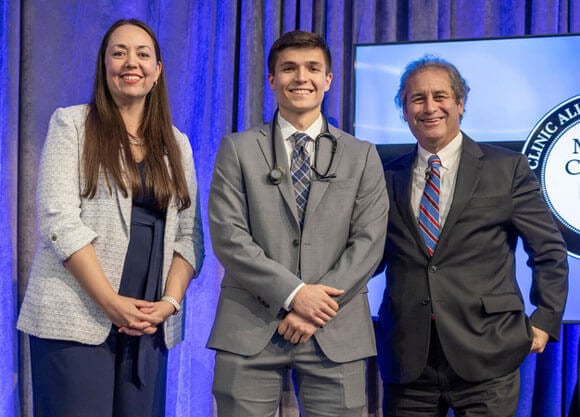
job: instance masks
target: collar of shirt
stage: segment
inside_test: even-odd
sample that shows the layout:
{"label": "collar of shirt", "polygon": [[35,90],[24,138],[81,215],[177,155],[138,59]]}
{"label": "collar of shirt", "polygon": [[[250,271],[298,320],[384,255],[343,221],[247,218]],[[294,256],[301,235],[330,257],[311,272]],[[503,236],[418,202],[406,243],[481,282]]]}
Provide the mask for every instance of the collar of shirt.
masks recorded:
{"label": "collar of shirt", "polygon": [[[462,146],[463,137],[461,130],[456,137],[448,144],[436,154],[441,159],[441,168],[446,171],[451,171],[456,170],[457,167]],[[417,171],[424,173],[428,168],[428,160],[432,153],[426,150],[418,143],[418,151],[416,165]]]}
{"label": "collar of shirt", "polygon": [[[278,115],[278,123],[284,143],[289,167],[291,163],[291,157],[294,145],[293,141],[291,140],[291,136],[295,133],[300,130],[296,128],[279,114]],[[309,135],[312,140],[307,142],[306,149],[310,156],[310,160],[312,161],[314,157],[314,139],[322,132],[323,122],[322,114],[319,114],[318,118],[303,132]]]}
{"label": "collar of shirt", "polygon": [[[459,134],[446,146],[437,153],[441,161],[441,168],[440,172],[441,176],[439,209],[440,219],[440,225],[443,227],[452,202],[461,152],[463,139],[463,135],[460,131]],[[411,206],[416,216],[418,216],[420,201],[426,182],[425,173],[428,168],[428,158],[433,154],[418,145],[417,157],[413,171],[411,194]]]}
{"label": "collar of shirt", "polygon": [[289,140],[294,133],[298,131],[303,132],[309,135],[313,140],[321,133],[322,129],[322,113],[318,117],[306,130],[302,131],[296,128],[288,121],[278,114],[278,122],[281,132],[282,136],[285,140]]}

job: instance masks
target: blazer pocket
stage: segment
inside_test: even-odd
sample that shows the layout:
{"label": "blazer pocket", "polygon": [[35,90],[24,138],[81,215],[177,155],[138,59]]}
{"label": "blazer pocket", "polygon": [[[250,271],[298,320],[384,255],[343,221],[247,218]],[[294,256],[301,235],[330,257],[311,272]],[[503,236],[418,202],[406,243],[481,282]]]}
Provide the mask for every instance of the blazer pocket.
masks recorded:
{"label": "blazer pocket", "polygon": [[513,293],[509,293],[507,294],[501,294],[497,295],[485,296],[481,297],[481,301],[483,306],[484,311],[489,314],[501,313],[508,312],[520,312],[524,310],[524,306],[521,299],[517,294]]}
{"label": "blazer pocket", "polygon": [[510,203],[509,199],[502,196],[493,197],[473,198],[469,201],[468,206],[472,208],[480,208],[499,207],[506,203]]}
{"label": "blazer pocket", "polygon": [[347,179],[331,179],[329,182],[329,188],[330,186],[333,190],[348,189],[353,189],[355,186],[355,182],[353,179],[349,178]]}

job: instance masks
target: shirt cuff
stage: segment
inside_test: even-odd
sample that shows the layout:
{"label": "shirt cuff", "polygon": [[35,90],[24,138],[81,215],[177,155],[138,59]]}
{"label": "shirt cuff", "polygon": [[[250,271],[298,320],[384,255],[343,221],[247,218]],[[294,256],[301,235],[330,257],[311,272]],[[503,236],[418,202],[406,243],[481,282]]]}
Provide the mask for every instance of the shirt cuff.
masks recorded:
{"label": "shirt cuff", "polygon": [[284,302],[283,307],[286,311],[290,311],[291,310],[291,306],[290,305],[292,301],[297,293],[302,287],[306,285],[305,283],[300,283],[292,292],[286,299]]}

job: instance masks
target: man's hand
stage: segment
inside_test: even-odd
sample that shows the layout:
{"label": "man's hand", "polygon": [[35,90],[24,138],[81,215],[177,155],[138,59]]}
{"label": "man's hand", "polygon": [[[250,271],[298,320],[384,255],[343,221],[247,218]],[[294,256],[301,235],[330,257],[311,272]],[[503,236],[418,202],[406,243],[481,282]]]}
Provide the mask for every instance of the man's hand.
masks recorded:
{"label": "man's hand", "polygon": [[335,316],[339,308],[338,303],[332,298],[344,294],[344,290],[339,289],[323,285],[312,285],[306,284],[298,291],[290,304],[293,310],[308,321],[319,327],[323,326],[327,322]]}
{"label": "man's hand", "polygon": [[285,340],[295,344],[308,342],[317,330],[319,328],[314,324],[306,320],[293,311],[290,311],[280,322],[278,325],[278,332]]}
{"label": "man's hand", "polygon": [[544,350],[549,340],[549,334],[544,331],[536,327],[532,326],[533,334],[533,339],[531,348],[529,353],[542,353]]}

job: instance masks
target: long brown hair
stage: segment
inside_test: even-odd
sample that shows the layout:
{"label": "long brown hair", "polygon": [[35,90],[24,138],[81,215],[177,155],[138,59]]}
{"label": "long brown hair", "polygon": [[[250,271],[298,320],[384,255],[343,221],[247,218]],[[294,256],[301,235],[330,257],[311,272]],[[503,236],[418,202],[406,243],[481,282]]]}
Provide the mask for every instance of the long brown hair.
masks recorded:
{"label": "long brown hair", "polygon": [[[83,197],[93,198],[97,190],[99,173],[102,169],[109,193],[112,193],[111,180],[118,186],[124,197],[128,197],[128,188],[135,197],[141,193],[141,184],[137,166],[130,152],[129,136],[121,115],[108,87],[106,78],[105,53],[112,33],[118,28],[124,25],[134,25],[144,30],[153,40],[157,62],[161,62],[161,54],[159,44],[153,31],[144,23],[136,19],[124,19],[116,22],[109,28],[102,40],[98,53],[93,95],[86,121],[83,154],[84,171],[86,179],[82,193]],[[173,133],[163,69],[156,83],[145,99],[145,105],[138,134],[145,140],[144,146],[145,154],[145,187],[153,193],[158,208],[164,210],[168,208],[172,195],[176,197],[178,209],[182,210],[189,207],[191,203],[181,159],[181,153]],[[164,160],[164,154],[168,157],[170,171]]]}

